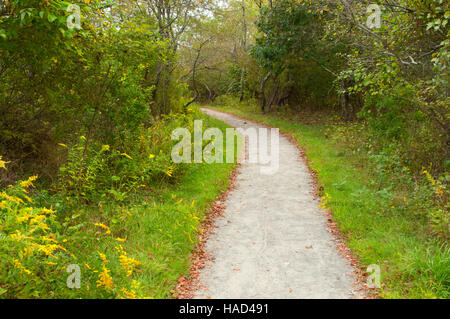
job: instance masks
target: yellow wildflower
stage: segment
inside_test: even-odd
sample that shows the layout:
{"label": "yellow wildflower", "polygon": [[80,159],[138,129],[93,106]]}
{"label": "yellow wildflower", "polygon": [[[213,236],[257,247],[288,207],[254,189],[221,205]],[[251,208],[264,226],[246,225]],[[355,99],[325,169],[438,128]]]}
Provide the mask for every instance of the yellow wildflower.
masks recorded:
{"label": "yellow wildflower", "polygon": [[49,261],[45,262],[46,264],[51,265],[57,265],[57,263],[53,262],[47,262]]}
{"label": "yellow wildflower", "polygon": [[136,292],[133,290],[131,290],[129,291],[124,288],[122,288],[121,291],[123,294],[122,299],[136,299]]}
{"label": "yellow wildflower", "polygon": [[96,252],[99,254],[100,258],[103,262],[103,263],[107,263],[108,261],[105,254],[102,253],[98,251]]}
{"label": "yellow wildflower", "polygon": [[99,275],[99,280],[97,280],[97,287],[102,287],[102,286],[106,289],[110,289],[114,286],[112,277],[110,276],[109,271],[105,266],[104,264],[102,268],[103,270]]}
{"label": "yellow wildflower", "polygon": [[13,196],[10,196],[4,192],[2,192],[1,194],[0,192],[0,196],[6,199],[7,201],[14,202],[18,204],[25,204],[25,202],[21,199],[17,197]]}
{"label": "yellow wildflower", "polygon": [[41,208],[42,213],[47,214],[47,215],[54,214],[55,212],[52,208],[51,206],[50,209],[48,209],[44,207],[45,208]]}
{"label": "yellow wildflower", "polygon": [[2,160],[2,156],[0,156],[0,168],[2,168],[6,170],[7,170],[6,165],[7,164],[11,162],[6,162]]}
{"label": "yellow wildflower", "polygon": [[34,246],[27,246],[29,247],[25,247],[22,252],[20,252],[19,256],[22,258],[27,258],[33,255],[34,250]]}
{"label": "yellow wildflower", "polygon": [[20,260],[14,259],[13,260],[14,266],[18,269],[22,270],[21,271],[26,273],[27,274],[31,274],[32,272],[24,267],[19,261]]}
{"label": "yellow wildflower", "polygon": [[62,250],[66,251],[67,250],[63,247],[59,245],[55,244],[48,244],[46,245],[38,245],[38,250],[43,252],[45,255],[54,257],[55,258],[56,258],[53,254],[54,251],[58,250]]}
{"label": "yellow wildflower", "polygon": [[106,234],[110,234],[111,232],[109,227],[101,223],[95,223],[95,226],[103,228],[106,232]]}
{"label": "yellow wildflower", "polygon": [[33,182],[39,177],[35,175],[36,176],[31,176],[29,179],[25,181],[21,181],[20,184],[22,187],[26,188],[30,187],[34,187]]}
{"label": "yellow wildflower", "polygon": [[142,265],[142,263],[138,261],[133,258],[129,258],[126,254],[126,251],[121,247],[122,249],[120,257],[119,255],[119,260],[122,267],[126,272],[127,276],[131,276],[135,267],[139,265]]}

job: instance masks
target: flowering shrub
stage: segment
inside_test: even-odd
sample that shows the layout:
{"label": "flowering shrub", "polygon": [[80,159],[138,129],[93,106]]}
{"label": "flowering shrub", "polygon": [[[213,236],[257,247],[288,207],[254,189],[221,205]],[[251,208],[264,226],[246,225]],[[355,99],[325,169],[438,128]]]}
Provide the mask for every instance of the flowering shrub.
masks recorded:
{"label": "flowering shrub", "polygon": [[193,130],[194,114],[192,110],[188,110],[188,114],[174,114],[166,115],[146,128],[141,128],[137,135],[129,136],[122,144],[119,149],[106,144],[102,145],[92,141],[88,143],[86,137],[81,136],[77,144],[70,147],[64,144],[58,144],[68,150],[68,160],[60,169],[60,176],[56,190],[75,197],[80,197],[90,202],[94,202],[106,194],[119,201],[124,201],[128,194],[141,187],[145,187],[156,180],[167,180],[174,179],[182,175],[186,166],[182,164],[174,164],[171,159],[171,150],[176,141],[171,141],[171,132],[178,127],[182,127]]}
{"label": "flowering shrub", "polygon": [[39,207],[33,207],[31,199],[27,194],[37,177],[32,175],[28,180],[19,182],[5,191],[0,192],[0,257],[2,261],[0,265],[0,296],[5,297],[42,297],[42,293],[46,290],[46,286],[56,278],[62,270],[64,264],[71,258],[63,245],[66,240],[55,231],[62,226],[55,220],[55,210]]}
{"label": "flowering shrub", "polygon": [[[74,232],[64,231],[64,227],[58,220],[56,211],[51,208],[33,206],[33,201],[28,195],[30,189],[34,187],[33,183],[38,177],[34,175],[27,180],[20,181],[15,185],[0,193],[0,260],[0,298],[46,298],[71,296],[76,297],[100,297],[143,298],[143,293],[139,283],[135,280],[128,280],[142,263],[134,258],[130,257],[119,242],[125,242],[123,238],[114,238],[109,227],[101,223],[96,223],[85,228],[79,228]],[[98,252],[89,255],[79,253],[75,247],[82,245],[83,232],[92,238],[99,237],[104,242],[113,244],[113,248],[104,253]],[[78,289],[70,289],[66,284],[66,280],[69,274],[66,272],[67,266],[73,264],[84,265],[83,272],[83,285]],[[99,235],[92,229],[99,229],[103,234]]]}

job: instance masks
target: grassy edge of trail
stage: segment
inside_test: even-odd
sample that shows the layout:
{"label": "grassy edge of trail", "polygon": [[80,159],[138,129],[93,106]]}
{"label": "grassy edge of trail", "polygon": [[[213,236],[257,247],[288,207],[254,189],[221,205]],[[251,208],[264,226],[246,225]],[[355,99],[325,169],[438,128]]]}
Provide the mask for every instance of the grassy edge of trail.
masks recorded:
{"label": "grassy edge of trail", "polygon": [[341,145],[326,137],[324,124],[303,124],[285,116],[274,114],[263,114],[255,107],[243,105],[224,106],[214,105],[209,107],[278,128],[283,132],[293,137],[304,150],[311,168],[317,173],[318,181],[323,188],[321,201],[333,212],[332,217],[337,224],[346,243],[364,267],[375,263],[381,267],[381,288],[378,295],[383,298],[446,298],[450,297],[449,286],[449,249],[431,237],[426,230],[427,226],[425,220],[402,213],[398,213],[395,206],[378,208],[379,190],[371,180],[372,172],[369,163],[363,163],[367,159],[362,159],[356,154],[346,151],[345,145]]}
{"label": "grassy edge of trail", "polygon": [[[135,201],[136,206],[123,208],[128,214],[125,224],[121,226],[129,235],[123,246],[138,260],[145,261],[135,279],[143,289],[143,295],[158,299],[163,298],[173,298],[178,278],[182,276],[188,276],[191,262],[190,257],[198,240],[199,228],[215,199],[228,188],[230,175],[235,167],[235,164],[209,164],[205,163],[197,164],[188,164],[187,170],[183,176],[173,184],[163,183],[152,187],[152,193],[147,196],[143,193],[138,194]],[[207,127],[216,127],[223,131],[229,126],[222,122],[211,118],[202,117]],[[118,209],[114,205],[111,209]]]}

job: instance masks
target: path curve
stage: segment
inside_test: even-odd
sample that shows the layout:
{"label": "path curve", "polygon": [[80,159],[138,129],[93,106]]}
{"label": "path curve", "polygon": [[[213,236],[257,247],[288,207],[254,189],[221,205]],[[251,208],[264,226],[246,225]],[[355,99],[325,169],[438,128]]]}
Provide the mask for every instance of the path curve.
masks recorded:
{"label": "path curve", "polygon": [[[318,201],[313,196],[313,181],[306,165],[301,158],[299,149],[285,137],[280,135],[280,144],[279,171],[273,175],[264,175],[260,173],[260,164],[242,163],[236,181],[236,186],[227,197],[224,215],[216,220],[216,227],[206,244],[206,250],[214,257],[200,273],[201,288],[195,292],[197,298],[287,298],[353,298],[357,297],[353,284],[353,269],[345,258],[338,254],[335,241],[329,231],[325,214],[320,210]],[[252,122],[247,122],[232,115],[209,109],[201,109],[204,113],[237,128],[264,127]]]}

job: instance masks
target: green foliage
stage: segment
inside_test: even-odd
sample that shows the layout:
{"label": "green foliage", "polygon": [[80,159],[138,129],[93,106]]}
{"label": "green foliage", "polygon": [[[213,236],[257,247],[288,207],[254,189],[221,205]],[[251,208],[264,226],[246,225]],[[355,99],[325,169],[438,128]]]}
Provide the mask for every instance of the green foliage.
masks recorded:
{"label": "green foliage", "polygon": [[[9,14],[0,19],[0,27],[10,30],[6,38],[0,40],[1,54],[0,58],[1,72],[0,111],[2,115],[0,122],[0,150],[7,158],[12,159],[21,170],[38,172],[47,178],[53,179],[61,160],[56,144],[62,141],[74,143],[81,134],[89,140],[94,139],[100,143],[119,147],[122,139],[138,130],[142,123],[150,120],[150,115],[158,116],[161,112],[151,109],[154,86],[150,81],[145,79],[160,61],[164,61],[167,56],[167,45],[159,39],[151,19],[131,14],[126,20],[122,8],[113,6],[108,14],[100,9],[104,4],[99,2],[79,3],[82,8],[81,30],[68,29],[66,22],[68,15],[66,2],[12,1],[7,7]],[[33,12],[25,22],[19,22],[23,10]],[[47,18],[53,15],[59,17],[55,20]],[[172,99],[180,99],[180,94]],[[171,112],[168,107],[164,112]]]}
{"label": "green foliage", "polygon": [[[169,138],[171,130],[180,126],[192,129],[194,119],[203,119],[204,128],[215,127],[225,130],[225,124],[208,118],[197,111],[190,110],[185,114],[171,114],[156,122],[139,136],[125,149],[118,151],[108,146],[92,144],[82,161],[86,140],[83,136],[78,143],[72,146],[60,145],[68,154],[67,163],[63,165],[55,192],[47,192],[41,189],[31,192],[36,176],[0,192],[0,255],[3,261],[0,267],[0,298],[144,298],[148,297],[169,298],[180,276],[189,274],[189,256],[198,240],[199,226],[209,205],[228,184],[228,175],[235,164],[216,164],[184,165],[171,163],[170,154],[174,141]],[[65,283],[69,275],[66,270],[68,266],[75,264],[81,268],[81,288],[69,289]],[[1,170],[5,169],[8,163],[0,160]]]}
{"label": "green foliage", "polygon": [[123,201],[129,193],[160,180],[173,180],[180,177],[186,168],[185,164],[174,164],[171,159],[171,152],[175,142],[171,140],[171,132],[178,127],[182,127],[193,130],[193,118],[199,114],[189,109],[186,113],[165,115],[146,129],[142,127],[131,136],[122,136],[121,149],[114,149],[109,145],[101,145],[93,141],[87,149],[88,142],[85,136],[80,137],[78,144],[68,147],[64,144],[59,145],[68,149],[67,161],[60,169],[61,173],[55,189],[59,192],[74,197],[78,197],[90,202],[97,201],[108,194],[117,200]]}

